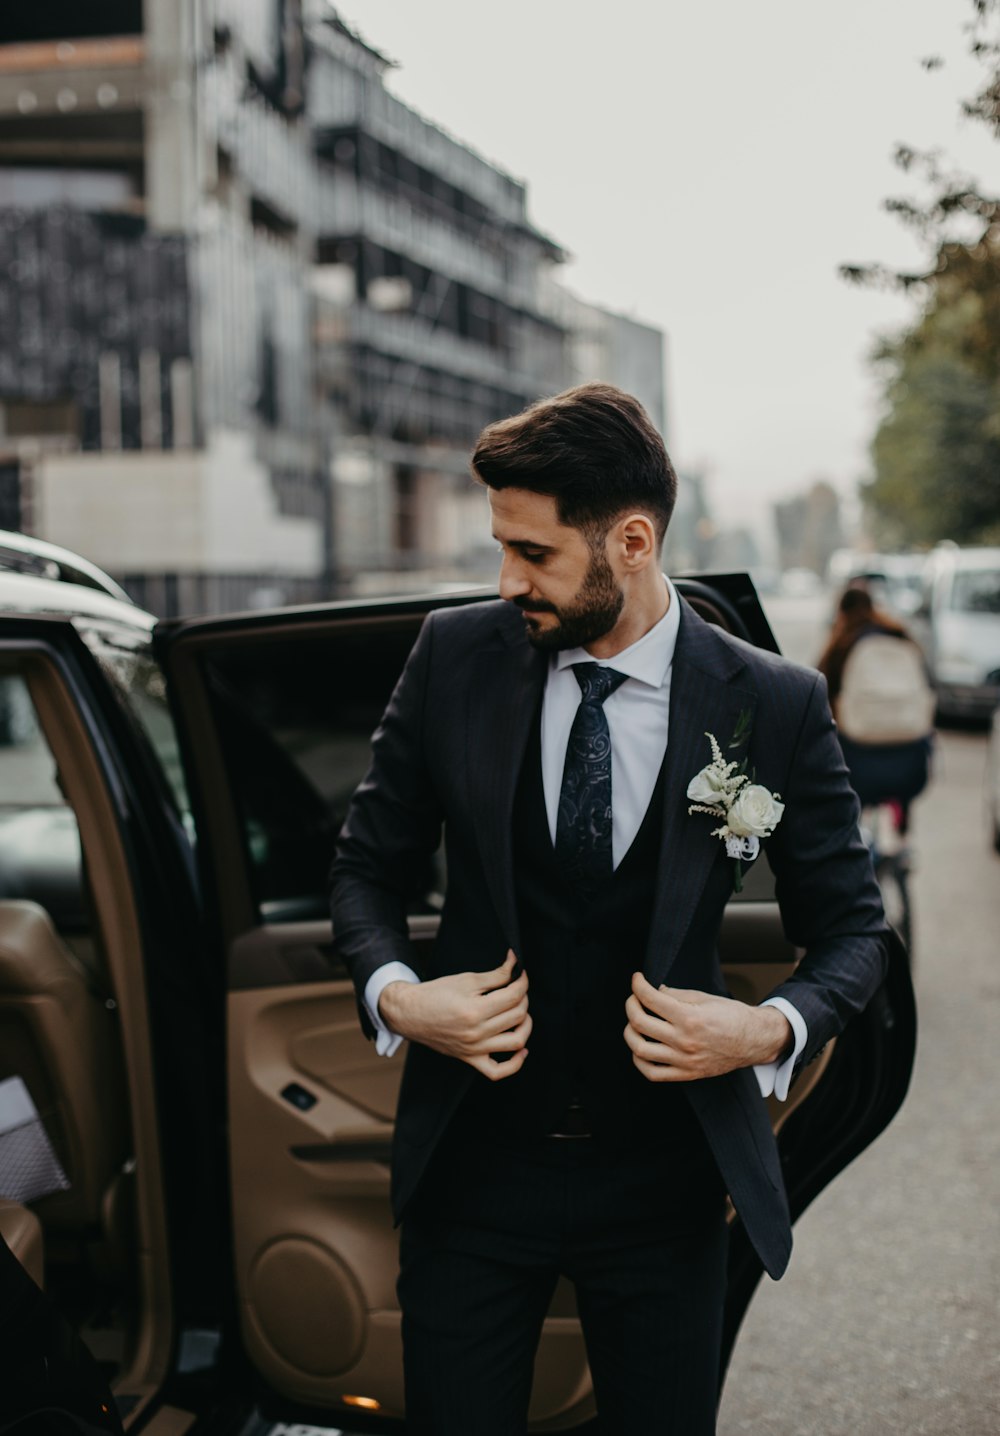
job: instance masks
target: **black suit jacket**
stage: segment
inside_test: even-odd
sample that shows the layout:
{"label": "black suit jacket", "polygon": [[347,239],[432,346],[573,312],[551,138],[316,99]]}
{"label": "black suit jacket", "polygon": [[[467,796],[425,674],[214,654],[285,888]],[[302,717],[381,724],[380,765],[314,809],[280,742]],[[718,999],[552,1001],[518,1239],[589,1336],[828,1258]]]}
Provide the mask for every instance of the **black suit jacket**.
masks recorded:
{"label": "black suit jacket", "polygon": [[[740,641],[705,623],[683,599],[673,666],[658,890],[642,967],[651,983],[725,993],[716,944],[722,914],[733,885],[733,866],[707,815],[688,815],[687,785],[711,757],[706,732],[716,735],[724,749],[747,714],[752,725],[746,752],[755,780],[782,797],[786,811],[766,846],[787,937],[807,953],[793,976],[776,990],[794,1004],[809,1028],[804,1064],[867,1003],[884,975],[886,926],[869,856],[858,834],[858,807],[841,754],[821,675]],[[511,847],[512,806],[520,767],[547,669],[547,658],[527,643],[522,615],[509,603],[494,601],[429,614],[373,740],[373,762],[351,805],[331,871],[331,906],[336,942],[360,996],[372,972],[394,958],[413,964],[403,898],[445,830],[448,891],[427,977],[496,968],[519,942]],[[774,1136],[751,1068],[684,1085],[748,1233],[770,1275],[780,1276],[791,1252],[790,1224]],[[403,1075],[393,1148],[393,1205],[398,1221],[451,1115],[477,1074],[466,1064],[411,1043]]]}

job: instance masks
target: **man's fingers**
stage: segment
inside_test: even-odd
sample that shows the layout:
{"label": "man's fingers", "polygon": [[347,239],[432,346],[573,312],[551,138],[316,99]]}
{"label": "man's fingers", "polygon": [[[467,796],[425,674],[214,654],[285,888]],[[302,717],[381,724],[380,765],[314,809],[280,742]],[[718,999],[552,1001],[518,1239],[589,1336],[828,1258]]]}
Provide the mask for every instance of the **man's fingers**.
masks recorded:
{"label": "man's fingers", "polygon": [[488,1043],[489,1051],[505,1052],[514,1051],[525,1045],[532,1029],[532,1018],[528,1013],[518,1025],[494,1035],[486,1037],[481,1041]]}
{"label": "man's fingers", "polygon": [[662,1042],[644,1037],[633,1025],[629,1024],[624,1030],[624,1039],[633,1054],[653,1064],[676,1065],[685,1061],[685,1054]]}
{"label": "man's fingers", "polygon": [[[482,1020],[486,1020],[500,1013],[507,1012],[518,1005],[524,998],[528,990],[527,974],[523,972],[519,977],[504,984],[498,988],[484,989],[481,984],[481,980],[477,982],[478,989],[475,995],[477,1016]],[[483,975],[475,975],[480,980]]]}
{"label": "man's fingers", "polygon": [[630,1025],[644,1035],[658,1041],[669,1041],[675,1034],[674,1026],[664,1019],[649,1012],[634,994],[626,1000],[625,1009]]}
{"label": "man's fingers", "polygon": [[632,1054],[633,1063],[649,1081],[691,1081],[701,1077],[713,1075],[713,1068],[706,1065],[703,1054],[690,1045],[680,1046],[675,1043],[646,1039],[631,1023],[624,1029],[624,1039]]}
{"label": "man's fingers", "polygon": [[662,1018],[668,1019],[670,1015],[677,1013],[678,1004],[670,995],[667,989],[653,987],[640,971],[633,974],[632,992],[642,1006]]}
{"label": "man's fingers", "polygon": [[512,949],[508,949],[504,962],[498,967],[490,971],[473,973],[469,974],[470,979],[475,982],[477,990],[481,992],[486,992],[507,986],[511,980],[513,971],[516,964],[516,957]]}
{"label": "man's fingers", "polygon": [[480,1030],[483,1036],[489,1037],[507,1030],[520,1024],[524,1019],[528,1011],[528,1004],[526,997],[511,1008],[502,1011],[492,1016],[480,1024]]}
{"label": "man's fingers", "polygon": [[642,1006],[666,1021],[683,1025],[693,1017],[692,1009],[714,1000],[711,995],[697,990],[664,987],[654,988],[640,971],[633,975],[632,992]]}
{"label": "man's fingers", "polygon": [[498,1081],[515,1074],[520,1070],[528,1054],[528,1047],[521,1047],[506,1061],[502,1063],[495,1062],[487,1055],[478,1056],[468,1059],[469,1064],[489,1080]]}

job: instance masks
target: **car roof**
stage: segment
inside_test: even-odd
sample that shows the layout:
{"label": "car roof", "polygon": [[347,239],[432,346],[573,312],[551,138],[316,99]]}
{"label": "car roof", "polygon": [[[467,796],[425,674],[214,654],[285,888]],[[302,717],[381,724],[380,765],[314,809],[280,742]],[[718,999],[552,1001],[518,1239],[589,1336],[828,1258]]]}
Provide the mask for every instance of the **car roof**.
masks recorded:
{"label": "car roof", "polygon": [[0,529],[0,571],[28,574],[34,577],[69,583],[79,587],[103,592],[122,602],[131,602],[125,590],[102,569],[73,551],[21,532]]}
{"label": "car roof", "polygon": [[936,550],[932,555],[935,565],[947,569],[959,570],[964,569],[991,569],[1000,567],[1000,547],[974,547],[972,548],[951,548]]}
{"label": "car roof", "polygon": [[127,599],[122,600],[100,589],[58,579],[0,570],[0,614],[35,615],[53,615],[86,621],[105,620],[148,634],[156,622],[155,616],[142,609]]}

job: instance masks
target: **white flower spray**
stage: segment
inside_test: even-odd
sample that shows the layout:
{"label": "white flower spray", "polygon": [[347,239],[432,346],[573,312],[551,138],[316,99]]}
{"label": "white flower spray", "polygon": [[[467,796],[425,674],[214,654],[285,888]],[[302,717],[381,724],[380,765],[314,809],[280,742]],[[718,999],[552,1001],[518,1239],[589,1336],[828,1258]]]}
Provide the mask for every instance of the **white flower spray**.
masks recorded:
{"label": "white flower spray", "polygon": [[694,776],[688,786],[689,814],[702,813],[723,819],[723,823],[710,834],[725,841],[727,855],[734,860],[736,892],[742,889],[741,861],[752,861],[759,854],[761,838],[770,836],[781,819],[784,809],[778,795],[755,783],[741,769],[744,765],[738,761],[725,762],[719,742],[713,734],[707,733],[714,759]]}

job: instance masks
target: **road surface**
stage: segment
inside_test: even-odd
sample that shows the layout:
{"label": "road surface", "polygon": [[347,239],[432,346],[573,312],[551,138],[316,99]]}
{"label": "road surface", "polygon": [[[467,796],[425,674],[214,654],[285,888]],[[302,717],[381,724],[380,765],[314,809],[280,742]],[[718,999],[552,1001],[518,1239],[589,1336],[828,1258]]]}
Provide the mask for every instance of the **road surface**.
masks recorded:
{"label": "road surface", "polygon": [[979,733],[949,732],[940,735],[934,784],[914,807],[915,980],[919,1020],[918,1053],[910,1095],[890,1129],[824,1192],[796,1226],[792,1267],[779,1284],[763,1280],[737,1344],[721,1408],[719,1436],[893,1436],[996,1436],[1000,1429],[1000,856],[988,844],[982,798],[986,739]]}

